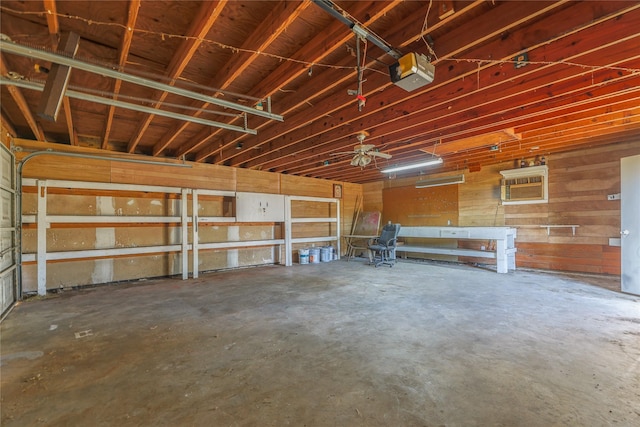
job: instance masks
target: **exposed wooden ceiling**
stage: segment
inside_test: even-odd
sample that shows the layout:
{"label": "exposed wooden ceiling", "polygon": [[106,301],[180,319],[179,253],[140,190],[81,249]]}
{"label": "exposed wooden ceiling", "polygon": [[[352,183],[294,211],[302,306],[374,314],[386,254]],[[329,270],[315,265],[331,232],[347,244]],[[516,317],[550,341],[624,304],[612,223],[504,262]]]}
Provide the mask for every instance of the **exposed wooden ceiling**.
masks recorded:
{"label": "exposed wooden ceiling", "polygon": [[[67,90],[108,98],[157,110],[152,113],[65,96],[55,122],[37,115],[43,92],[16,82],[42,85],[51,75],[36,69],[52,69],[52,62],[2,50],[2,121],[20,138],[100,148],[107,154],[115,152],[137,153],[359,183],[383,179],[382,166],[415,162],[435,154],[443,158],[444,164],[420,171],[426,173],[479,168],[500,162],[545,155],[551,157],[556,152],[640,137],[640,5],[638,1],[335,1],[343,14],[399,52],[426,54],[435,66],[435,80],[410,93],[390,82],[388,66],[396,60],[373,43],[359,39],[351,29],[313,2],[243,1],[19,1],[3,0],[0,6],[2,34],[14,44],[61,52],[60,41],[70,31],[81,37],[75,59],[254,109],[261,98],[266,112],[269,98],[272,112],[285,118],[279,121],[72,67]],[[393,156],[362,167],[350,166],[351,156],[333,154],[353,150],[358,132],[368,131],[365,143]],[[240,127],[255,130],[255,135],[186,120],[178,114]],[[361,54],[363,107],[358,107],[358,48]]]}

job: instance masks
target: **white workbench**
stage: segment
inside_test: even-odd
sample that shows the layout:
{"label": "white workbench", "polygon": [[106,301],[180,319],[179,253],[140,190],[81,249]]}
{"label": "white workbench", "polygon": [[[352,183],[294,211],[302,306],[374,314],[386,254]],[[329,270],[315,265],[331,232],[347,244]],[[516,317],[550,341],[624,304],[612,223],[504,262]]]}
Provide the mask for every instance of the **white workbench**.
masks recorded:
{"label": "white workbench", "polygon": [[509,227],[463,227],[441,226],[401,226],[399,238],[451,239],[495,241],[495,250],[482,250],[459,248],[453,248],[412,244],[398,245],[395,252],[469,256],[469,257],[496,258],[497,273],[506,273],[510,270],[516,270],[515,256],[516,250],[515,241],[517,229]]}

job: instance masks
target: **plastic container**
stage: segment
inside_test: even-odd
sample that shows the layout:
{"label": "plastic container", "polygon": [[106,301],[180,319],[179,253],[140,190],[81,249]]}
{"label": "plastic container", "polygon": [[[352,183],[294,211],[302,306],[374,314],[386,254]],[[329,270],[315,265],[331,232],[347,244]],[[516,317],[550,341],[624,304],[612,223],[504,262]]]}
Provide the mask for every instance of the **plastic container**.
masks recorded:
{"label": "plastic container", "polygon": [[316,263],[320,263],[320,248],[312,247],[313,248],[309,248],[309,263],[316,264]]}
{"label": "plastic container", "polygon": [[321,248],[321,253],[320,258],[321,256],[321,262],[329,262],[333,260],[333,247],[331,246],[326,246]]}
{"label": "plastic container", "polygon": [[310,257],[309,250],[310,249],[304,248],[301,249],[300,248],[298,252],[299,256],[299,263],[302,264],[309,264]]}

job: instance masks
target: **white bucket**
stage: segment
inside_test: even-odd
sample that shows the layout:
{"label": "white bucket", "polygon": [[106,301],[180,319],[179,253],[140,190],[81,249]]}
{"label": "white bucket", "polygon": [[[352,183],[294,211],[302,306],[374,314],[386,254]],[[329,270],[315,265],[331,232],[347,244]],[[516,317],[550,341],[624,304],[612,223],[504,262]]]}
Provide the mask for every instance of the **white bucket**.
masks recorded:
{"label": "white bucket", "polygon": [[331,246],[326,246],[321,248],[321,262],[329,262],[333,260],[333,247]]}
{"label": "white bucket", "polygon": [[299,263],[302,264],[309,264],[309,260],[310,256],[309,253],[309,249],[304,248],[298,250],[299,256]]}
{"label": "white bucket", "polygon": [[309,248],[309,262],[312,263],[320,263],[320,250],[319,248],[311,247],[313,248]]}

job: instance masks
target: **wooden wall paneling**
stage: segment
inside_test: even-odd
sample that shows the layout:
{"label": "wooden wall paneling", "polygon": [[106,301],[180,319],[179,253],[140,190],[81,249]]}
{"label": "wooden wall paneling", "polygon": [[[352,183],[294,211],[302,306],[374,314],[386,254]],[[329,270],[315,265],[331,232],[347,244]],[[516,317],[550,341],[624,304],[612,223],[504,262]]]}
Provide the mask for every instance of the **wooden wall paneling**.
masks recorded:
{"label": "wooden wall paneling", "polygon": [[383,199],[382,195],[385,181],[377,181],[375,182],[367,183],[362,185],[363,191],[363,200],[364,198],[363,209],[365,211],[383,211]]}
{"label": "wooden wall paneling", "polygon": [[[200,272],[213,271],[230,267],[229,254],[228,250],[200,250],[198,256],[198,268]],[[237,256],[236,259],[231,267],[236,267],[239,266],[237,262]],[[189,265],[192,265],[191,254],[189,257]]]}
{"label": "wooden wall paneling", "polygon": [[[124,227],[120,226],[113,229],[113,247],[122,248],[126,248],[144,246],[156,246],[176,244],[181,244],[181,230],[178,224],[174,226],[168,226],[157,224],[150,226],[138,227],[129,225]],[[96,249],[105,247],[99,244],[98,238],[96,240]],[[99,233],[102,229],[98,229],[94,232]],[[110,232],[108,228],[102,232]]]}
{"label": "wooden wall paneling", "polygon": [[[620,248],[609,246],[609,237],[619,237],[620,215],[620,200],[608,200],[606,196],[620,192],[620,158],[640,153],[640,141],[629,141],[616,144],[556,154],[548,158],[549,170],[549,203],[545,205],[530,205],[506,206],[505,221],[508,225],[518,225],[517,254],[518,265],[534,268],[604,274],[620,274]],[[538,226],[543,224],[560,225],[579,225],[574,234],[571,228],[552,228],[548,230]]]}
{"label": "wooden wall paneling", "polygon": [[324,180],[283,174],[281,176],[281,193],[288,195],[333,198],[333,181]]}
{"label": "wooden wall paneling", "polygon": [[637,136],[636,138],[624,141],[620,141],[615,144],[601,146],[580,150],[569,151],[553,154],[549,161],[550,168],[556,164],[560,163],[565,167],[588,166],[593,165],[594,159],[596,165],[610,161],[614,162],[615,166],[619,171],[619,163],[616,159],[629,156],[636,155],[640,152],[640,136]]}
{"label": "wooden wall paneling", "polygon": [[[502,205],[499,191],[500,171],[515,168],[512,161],[501,163],[472,173],[465,171],[466,183],[458,185],[458,225],[478,226],[505,225],[517,228],[518,265],[523,267],[605,274],[620,274],[620,248],[609,246],[609,238],[618,237],[620,221],[620,200],[607,200],[607,195],[620,193],[619,163],[621,157],[634,155],[640,153],[640,139],[601,146],[546,156],[549,167],[549,204]],[[417,177],[363,184],[366,208],[380,208],[388,215],[389,210],[395,211],[393,220],[404,215],[403,211],[419,210],[420,200],[416,201],[410,193],[392,200],[389,195],[404,185],[411,188]],[[549,225],[579,225],[574,234],[571,228],[550,228],[540,226]],[[460,246],[475,248],[484,242],[459,242]],[[445,211],[438,210],[427,220],[435,222]],[[417,217],[409,218],[404,217],[404,221],[413,221]],[[467,261],[475,261],[468,258],[461,258]],[[483,263],[487,260],[477,260]]]}
{"label": "wooden wall paneling", "polygon": [[[381,226],[390,221],[406,226],[451,225],[457,225],[458,219],[458,190],[457,185],[453,185],[424,188],[415,188],[416,178],[409,178],[396,183],[410,184],[403,186],[391,186],[383,189],[383,207]],[[458,241],[445,239],[425,239],[403,238],[401,243],[431,246],[456,247]],[[412,258],[424,258],[442,260],[457,261],[457,256],[425,254],[411,254]]]}
{"label": "wooden wall paneling", "polygon": [[236,191],[241,192],[251,192],[277,194],[281,194],[280,181],[280,176],[281,175],[269,172],[246,169],[236,169]]}
{"label": "wooden wall paneling", "polygon": [[605,274],[620,275],[621,273],[621,252],[620,247],[610,246],[606,245],[603,246],[602,259],[602,265],[603,271],[601,272]]}
{"label": "wooden wall paneling", "polygon": [[383,189],[383,203],[384,207],[381,224],[385,224],[389,221],[407,226],[452,225],[457,225],[458,217],[458,189],[456,185],[443,186],[426,188],[417,188],[410,186],[387,188]]}
{"label": "wooden wall paneling", "polygon": [[[52,262],[47,262],[47,290],[54,290],[97,283],[105,283],[117,281],[133,280],[154,277],[161,277],[176,274],[180,271],[174,267],[180,263],[175,261],[177,254],[153,254],[144,256],[103,259],[93,259]],[[34,294],[37,290],[37,279],[36,262],[23,264],[23,273],[22,280],[23,292]]]}
{"label": "wooden wall paneling", "polygon": [[[205,164],[193,164],[192,168],[98,160],[91,161],[102,165],[101,181],[137,185],[163,185],[173,187],[198,188],[233,191],[238,187],[254,190],[280,192],[281,175]],[[48,213],[60,215],[106,216],[177,216],[180,212],[180,195],[137,191],[70,189],[50,187],[48,193]],[[54,224],[47,232],[48,251],[91,249],[124,248],[176,244],[180,242],[182,234],[178,224],[115,223]],[[65,287],[176,274],[181,273],[182,265],[179,253],[160,253],[148,255],[122,256],[48,262],[47,281],[58,286]],[[276,247],[269,246],[226,249],[201,249],[198,258],[198,271],[204,271],[284,261],[283,245]],[[279,223],[239,224],[231,221],[227,223],[214,222],[200,225],[199,242],[204,243],[283,238],[283,226]],[[332,198],[334,182],[307,178],[285,177],[292,192],[307,196],[319,196]],[[198,195],[198,216],[234,216],[234,207],[230,197]],[[334,203],[297,201],[296,215],[306,217],[334,217],[338,214]],[[297,237],[335,236],[337,223],[298,223],[294,232]],[[362,185],[342,183],[343,187],[341,210],[341,223],[345,221],[345,214],[352,218],[354,207],[344,208],[345,199],[353,203],[362,193]],[[46,163],[43,178],[50,179],[48,172],[57,168],[64,171],[70,161],[86,162],[86,159],[50,156]],[[25,253],[34,253],[37,247],[36,226],[31,224],[24,224]],[[35,190],[26,187],[23,209],[24,214],[35,214],[37,210]],[[25,262],[26,291],[37,289],[37,276],[34,263]],[[54,177],[59,179],[82,180],[82,173],[72,177],[58,173]],[[89,148],[68,151],[94,155]],[[239,173],[243,183],[236,182]],[[192,203],[187,203],[190,216]],[[325,244],[336,244],[329,240]]]}
{"label": "wooden wall paneling", "polygon": [[238,249],[238,260],[239,266],[253,266],[258,265],[273,264],[276,260],[272,247],[257,247],[253,248],[242,248]]}
{"label": "wooden wall paneling", "polygon": [[[235,207],[234,198],[230,197],[216,196],[198,194],[198,217],[227,217],[231,218],[235,216]],[[191,215],[191,197],[189,197],[189,209],[188,214]]]}
{"label": "wooden wall paneling", "polygon": [[609,263],[605,266],[603,254],[604,250],[602,245],[580,244],[552,244],[521,243],[517,245],[518,251],[516,258],[517,265],[523,267],[576,272],[602,274],[610,271],[614,271],[615,267]]}
{"label": "wooden wall paneling", "polygon": [[[316,237],[319,236],[329,236],[333,233],[335,236],[335,224],[327,223],[323,222],[321,223],[317,223],[296,223],[292,224],[292,238]],[[302,247],[312,246],[309,243]]]}
{"label": "wooden wall paneling", "polygon": [[504,207],[500,201],[500,178],[499,171],[505,169],[503,165],[495,165],[493,166],[484,168],[480,171],[474,172],[465,171],[465,183],[458,185],[459,204],[458,202],[459,218],[458,222],[460,226],[503,226],[505,221],[504,214]]}
{"label": "wooden wall paneling", "polygon": [[142,256],[107,259],[106,262],[112,264],[112,275],[110,280],[104,280],[97,283],[107,283],[113,281],[120,281],[131,280],[154,277],[162,277],[177,274],[179,271],[174,266],[180,262],[174,262],[174,258],[179,258],[179,254],[165,254],[154,254]]}
{"label": "wooden wall paneling", "polygon": [[[341,200],[341,235],[350,234],[353,224],[354,212],[356,208],[356,201],[362,208],[363,200],[363,186],[359,184],[343,183],[343,197]],[[343,251],[347,248],[344,243],[341,247]]]}
{"label": "wooden wall paneling", "polygon": [[118,183],[127,183],[145,185],[162,185],[176,187],[235,191],[236,186],[236,168],[208,164],[188,163],[189,167],[162,166],[132,163],[112,162],[111,169],[111,182]]}
{"label": "wooden wall paneling", "polygon": [[[99,160],[52,156],[46,154],[30,158],[22,169],[22,176],[31,178],[84,181],[95,182],[110,182],[111,174],[109,162]],[[23,156],[16,156],[16,158],[22,160]]]}
{"label": "wooden wall paneling", "polygon": [[336,215],[334,202],[333,203],[300,200],[293,200],[291,206],[292,218],[318,218],[335,217]]}

